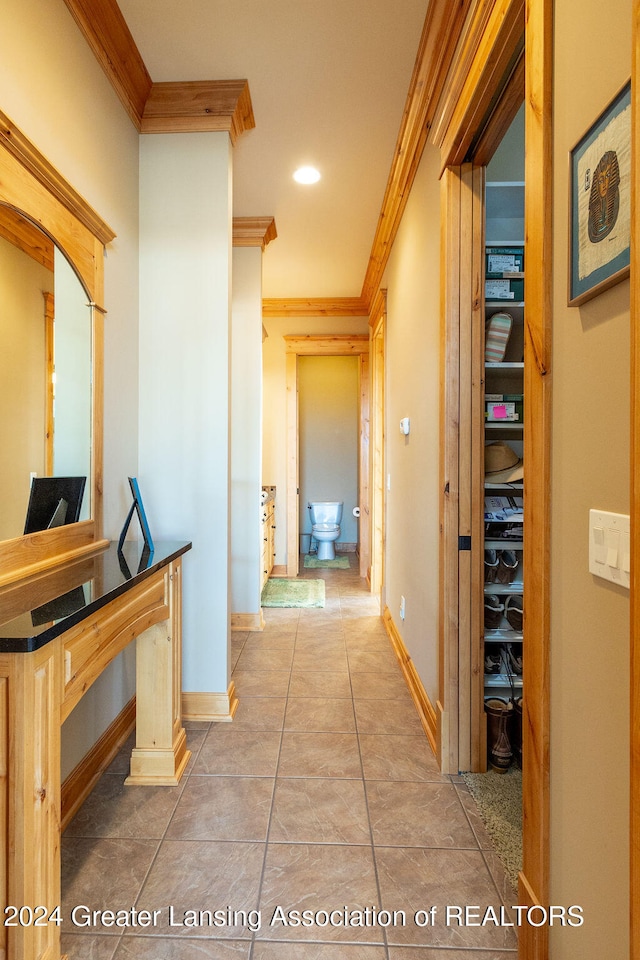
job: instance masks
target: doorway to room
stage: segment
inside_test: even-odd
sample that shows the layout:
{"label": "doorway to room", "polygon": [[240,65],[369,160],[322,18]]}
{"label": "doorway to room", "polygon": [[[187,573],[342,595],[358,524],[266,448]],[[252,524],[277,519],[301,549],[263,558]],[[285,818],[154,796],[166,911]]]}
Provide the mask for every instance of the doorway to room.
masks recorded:
{"label": "doorway to room", "polygon": [[308,504],[312,502],[341,503],[340,533],[334,544],[335,553],[355,553],[359,546],[359,521],[354,511],[359,512],[359,475],[358,450],[359,428],[359,364],[357,356],[302,356],[298,361],[299,498],[299,519],[301,555],[318,549],[312,534],[312,524]]}
{"label": "doorway to room", "polygon": [[[301,512],[308,502],[301,490],[300,462],[301,440],[299,392],[300,387],[299,361],[305,358],[348,358],[355,361],[357,368],[357,502],[351,505],[350,510],[358,505],[360,512],[359,529],[356,541],[359,546],[359,568],[361,576],[366,576],[370,565],[369,474],[369,337],[365,336],[333,335],[334,336],[285,337],[287,354],[286,378],[287,382],[287,577],[297,576],[299,566],[300,532],[306,528],[301,525]],[[320,401],[316,406],[321,414],[323,405]]]}

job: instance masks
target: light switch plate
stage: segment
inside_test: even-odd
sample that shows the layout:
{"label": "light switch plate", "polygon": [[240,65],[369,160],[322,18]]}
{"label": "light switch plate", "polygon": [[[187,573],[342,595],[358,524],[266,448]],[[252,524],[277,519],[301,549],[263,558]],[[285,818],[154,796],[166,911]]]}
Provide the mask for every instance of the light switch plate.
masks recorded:
{"label": "light switch plate", "polygon": [[589,570],[592,574],[629,589],[630,583],[630,516],[603,511],[589,510]]}

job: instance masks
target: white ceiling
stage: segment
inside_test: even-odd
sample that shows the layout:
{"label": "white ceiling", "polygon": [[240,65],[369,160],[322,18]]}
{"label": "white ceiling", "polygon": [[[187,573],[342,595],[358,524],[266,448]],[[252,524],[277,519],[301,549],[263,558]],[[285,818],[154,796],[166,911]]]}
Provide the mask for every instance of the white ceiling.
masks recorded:
{"label": "white ceiling", "polygon": [[[241,136],[234,150],[234,216],[275,216],[278,238],[267,247],[263,263],[264,297],[356,297],[360,295],[429,0],[179,0],[119,0],[119,5],[153,81],[248,79],[256,127]],[[315,164],[323,174],[319,185],[299,187],[292,179],[292,172],[301,164]]]}

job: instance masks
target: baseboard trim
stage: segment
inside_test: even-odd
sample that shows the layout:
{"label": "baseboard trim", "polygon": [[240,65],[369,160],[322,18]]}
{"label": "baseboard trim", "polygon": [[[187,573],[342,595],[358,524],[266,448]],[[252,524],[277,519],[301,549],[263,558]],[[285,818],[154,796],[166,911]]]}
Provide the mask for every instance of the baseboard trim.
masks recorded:
{"label": "baseboard trim", "polygon": [[134,695],[85,756],[64,781],[61,790],[61,829],[64,831],[105,770],[115,757],[122,746],[135,728],[136,712],[136,699]]}
{"label": "baseboard trim", "polygon": [[248,613],[239,613],[231,614],[231,630],[239,632],[260,632],[264,630],[265,623],[262,609],[257,613],[250,614]]}
{"label": "baseboard trim", "polygon": [[204,692],[183,692],[181,702],[183,720],[225,722],[231,722],[238,706],[238,701],[235,690],[235,684],[232,680],[226,693]]}
{"label": "baseboard trim", "polygon": [[274,565],[270,574],[270,576],[279,577],[288,577],[288,570],[287,565]]}
{"label": "baseboard trim", "polygon": [[409,690],[411,696],[417,709],[424,730],[434,754],[438,759],[437,744],[438,737],[436,712],[425,690],[400,634],[394,622],[388,607],[384,607],[383,614],[383,621]]}

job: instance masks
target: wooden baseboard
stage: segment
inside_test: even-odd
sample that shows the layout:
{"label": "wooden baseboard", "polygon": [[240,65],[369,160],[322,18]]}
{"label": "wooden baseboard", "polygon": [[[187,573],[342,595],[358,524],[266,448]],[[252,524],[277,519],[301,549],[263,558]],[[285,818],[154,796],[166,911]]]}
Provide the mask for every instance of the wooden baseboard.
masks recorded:
{"label": "wooden baseboard", "polygon": [[231,722],[238,706],[238,701],[235,690],[235,685],[232,680],[226,693],[204,692],[182,692],[182,720],[226,722]]}
{"label": "wooden baseboard", "polygon": [[237,613],[231,613],[231,630],[241,632],[260,632],[264,630],[265,623],[262,609],[257,613],[251,614]]}
{"label": "wooden baseboard", "polygon": [[436,712],[425,690],[414,665],[394,622],[388,607],[385,606],[383,613],[383,621],[409,690],[420,717],[422,725],[435,756],[438,757],[437,749],[438,731]]}
{"label": "wooden baseboard", "polygon": [[274,565],[270,574],[270,576],[277,577],[288,577],[288,569],[286,565]]}
{"label": "wooden baseboard", "polygon": [[89,794],[104,771],[112,761],[135,727],[136,711],[136,700],[135,695],[127,704],[81,761],[63,782],[61,790],[61,829],[64,830]]}

